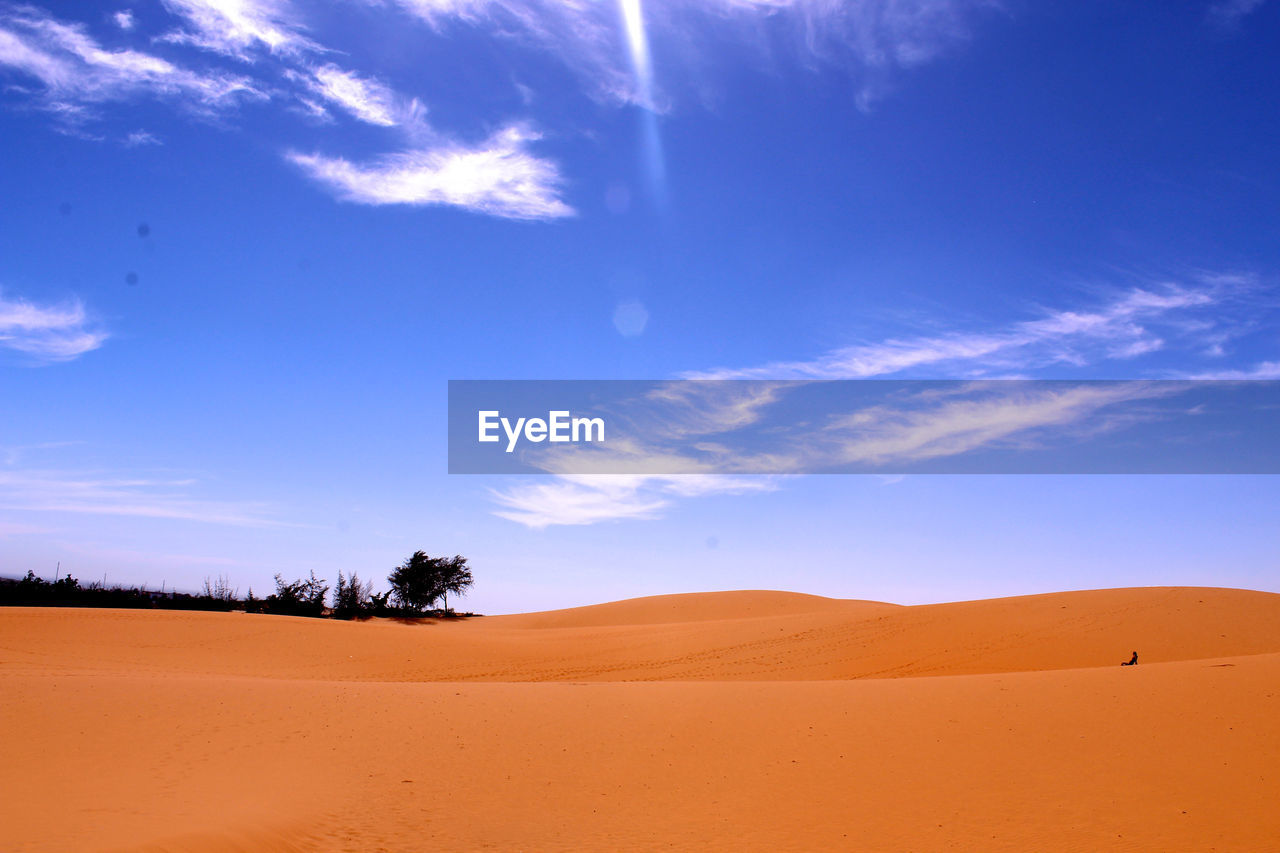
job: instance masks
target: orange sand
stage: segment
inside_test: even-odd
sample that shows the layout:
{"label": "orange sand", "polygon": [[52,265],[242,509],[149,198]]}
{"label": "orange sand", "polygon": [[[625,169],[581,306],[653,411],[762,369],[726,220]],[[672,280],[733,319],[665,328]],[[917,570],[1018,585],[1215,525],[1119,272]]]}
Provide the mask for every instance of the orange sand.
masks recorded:
{"label": "orange sand", "polygon": [[[0,608],[0,850],[168,850],[799,850],[1280,851],[1280,594],[1218,589],[1152,588],[1071,593],[911,607],[767,591],[665,596],[548,613],[454,621],[348,623],[256,615],[64,609]],[[1118,667],[1133,648],[1141,654],[1139,667]]]}

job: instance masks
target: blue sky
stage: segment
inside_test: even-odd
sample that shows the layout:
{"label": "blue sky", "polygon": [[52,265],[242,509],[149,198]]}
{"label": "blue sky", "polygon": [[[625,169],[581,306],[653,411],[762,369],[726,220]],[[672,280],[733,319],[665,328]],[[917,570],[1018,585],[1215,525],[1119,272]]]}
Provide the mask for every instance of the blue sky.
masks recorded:
{"label": "blue sky", "polygon": [[468,555],[479,579],[467,605],[486,612],[562,606],[665,591],[762,587],[911,602],[1101,586],[1184,583],[1280,589],[1280,485],[1271,477],[814,477],[743,479],[451,477],[445,473],[447,379],[884,378],[1280,378],[1280,57],[1280,4],[1252,0],[1160,4],[880,0],[876,2],[360,0],[324,5],[274,0],[159,0],[155,2],[0,4],[0,573],[52,573],[58,563],[82,578],[196,588],[208,574],[263,593],[274,573],[380,577],[413,550]]}

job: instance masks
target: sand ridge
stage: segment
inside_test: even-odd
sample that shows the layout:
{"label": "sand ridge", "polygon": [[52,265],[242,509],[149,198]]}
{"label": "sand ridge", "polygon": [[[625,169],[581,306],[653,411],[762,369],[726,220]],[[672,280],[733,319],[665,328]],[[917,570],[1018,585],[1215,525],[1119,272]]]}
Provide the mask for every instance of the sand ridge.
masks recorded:
{"label": "sand ridge", "polygon": [[345,622],[236,613],[9,608],[0,621],[0,651],[8,668],[76,672],[157,672],[328,680],[415,681],[815,680],[987,673],[1112,666],[1137,649],[1144,664],[1280,651],[1280,595],[1256,591],[1169,587],[1070,592],[912,607],[762,591],[664,596],[544,613],[451,620]]}

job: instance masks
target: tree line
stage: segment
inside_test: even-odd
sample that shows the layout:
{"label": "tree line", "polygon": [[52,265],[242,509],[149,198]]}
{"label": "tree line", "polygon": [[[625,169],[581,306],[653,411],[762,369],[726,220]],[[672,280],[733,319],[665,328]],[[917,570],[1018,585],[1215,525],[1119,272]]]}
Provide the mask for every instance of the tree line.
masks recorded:
{"label": "tree line", "polygon": [[0,605],[117,607],[232,611],[346,619],[380,616],[454,615],[448,604],[449,595],[464,596],[474,581],[465,556],[431,557],[419,549],[388,574],[386,591],[374,593],[372,581],[362,580],[355,571],[348,577],[340,570],[333,591],[326,580],[311,572],[307,578],[290,580],[278,573],[274,576],[275,590],[264,597],[255,596],[251,587],[243,599],[226,578],[206,579],[201,593],[189,593],[107,585],[97,581],[83,585],[69,574],[50,582],[29,571],[23,579],[0,578]]}

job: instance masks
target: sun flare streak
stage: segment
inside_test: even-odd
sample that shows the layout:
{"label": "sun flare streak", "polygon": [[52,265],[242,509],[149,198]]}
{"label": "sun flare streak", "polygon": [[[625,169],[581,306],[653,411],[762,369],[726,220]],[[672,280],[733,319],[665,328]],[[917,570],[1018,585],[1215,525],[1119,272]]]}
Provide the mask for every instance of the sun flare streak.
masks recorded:
{"label": "sun flare streak", "polygon": [[651,78],[649,53],[640,0],[620,0],[621,9],[633,66],[637,77],[638,86],[642,95],[647,96],[651,93]]}
{"label": "sun flare streak", "polygon": [[619,0],[636,86],[636,99],[641,108],[640,123],[642,155],[651,193],[656,202],[661,203],[664,196],[665,180],[665,165],[658,125],[657,109],[654,101],[652,65],[645,27],[641,0]]}

